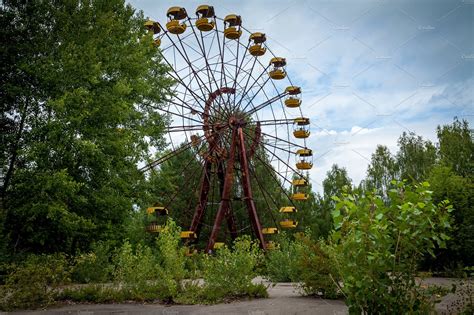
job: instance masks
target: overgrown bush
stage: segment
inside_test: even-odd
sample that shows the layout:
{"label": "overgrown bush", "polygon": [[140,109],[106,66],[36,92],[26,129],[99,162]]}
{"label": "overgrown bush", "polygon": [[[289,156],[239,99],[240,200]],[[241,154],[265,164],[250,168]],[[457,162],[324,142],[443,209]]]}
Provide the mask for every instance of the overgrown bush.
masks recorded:
{"label": "overgrown bush", "polygon": [[435,246],[444,246],[448,237],[446,233],[450,226],[449,212],[453,209],[446,200],[436,206],[432,201],[428,182],[413,187],[400,183],[392,182],[396,188],[389,191],[387,201],[371,192],[365,195],[345,194],[340,198],[334,197],[337,202],[336,209],[333,213],[335,229],[331,236],[330,244],[327,248],[330,257],[343,284],[340,288],[345,295],[350,313],[380,313],[385,314],[428,313],[432,311],[433,304],[424,294],[415,280],[418,264],[425,253],[432,254]]}
{"label": "overgrown bush", "polygon": [[152,279],[156,279],[156,269],[157,267],[156,260],[150,248],[139,243],[134,250],[131,245],[127,240],[117,252],[113,259],[115,269],[113,273],[114,279],[117,283],[123,286],[136,287],[142,287],[146,285],[146,281]]}
{"label": "overgrown bush", "polygon": [[300,287],[304,294],[318,296],[330,299],[336,299],[341,297],[341,291],[337,285],[340,279],[328,254],[325,249],[326,244],[322,241],[315,242],[309,238],[304,238],[300,241],[305,245],[301,246],[298,254],[297,269],[299,273],[300,280]]}
{"label": "overgrown bush", "polygon": [[255,269],[258,263],[262,258],[262,253],[257,243],[251,240],[249,236],[245,236],[236,240],[232,250],[225,246],[217,251],[215,256],[205,256],[203,260],[204,294],[207,301],[212,302],[216,302],[226,298],[230,298],[243,296],[256,297],[262,297],[267,296],[266,287],[261,284],[253,284],[252,279],[257,275]]}
{"label": "overgrown bush", "polygon": [[111,275],[113,271],[113,266],[111,263],[111,251],[110,246],[106,243],[99,243],[93,246],[93,252],[78,254],[74,259],[74,265],[71,277],[74,283],[104,283],[111,280]]}
{"label": "overgrown bush", "polygon": [[278,237],[277,243],[279,244],[279,247],[273,250],[269,250],[265,255],[266,276],[273,282],[296,282],[301,280],[301,270],[299,270],[299,262],[302,252],[304,252],[303,248],[305,247],[301,240],[291,240],[289,236],[285,233],[281,233]]}
{"label": "overgrown bush", "polygon": [[181,285],[185,275],[185,260],[184,249],[180,244],[180,229],[172,219],[169,219],[165,227],[157,239],[157,245],[159,252],[159,256],[161,268],[157,270],[159,277],[159,281],[162,286],[162,294],[164,298],[171,300],[177,297],[182,288]]}
{"label": "overgrown bush", "polygon": [[70,281],[70,268],[64,255],[59,254],[53,255],[33,255],[29,256],[24,263],[17,265],[11,265],[5,284],[0,290],[0,309],[6,310],[21,309],[32,309],[49,305],[54,301],[55,291],[57,287]]}
{"label": "overgrown bush", "polygon": [[99,284],[95,284],[87,285],[75,288],[66,288],[57,295],[56,299],[60,301],[88,302],[99,303],[121,303],[126,301],[149,302],[160,300],[161,293],[161,289],[159,285],[155,283],[148,283],[145,287],[138,289],[136,287],[124,286],[118,286]]}

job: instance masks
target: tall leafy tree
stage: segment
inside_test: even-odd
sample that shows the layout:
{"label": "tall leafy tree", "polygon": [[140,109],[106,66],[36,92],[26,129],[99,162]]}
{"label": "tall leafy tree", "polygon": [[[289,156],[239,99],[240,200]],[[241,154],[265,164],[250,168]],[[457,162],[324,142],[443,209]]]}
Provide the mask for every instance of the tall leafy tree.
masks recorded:
{"label": "tall leafy tree", "polygon": [[441,162],[446,165],[451,167],[456,174],[466,177],[474,177],[474,147],[473,134],[466,120],[460,121],[456,118],[451,125],[437,126],[437,133],[439,144],[439,151]]}
{"label": "tall leafy tree", "polygon": [[340,195],[343,191],[345,186],[349,193],[351,189],[352,185],[352,180],[348,177],[347,171],[344,167],[340,168],[337,164],[333,164],[330,170],[327,172],[326,177],[323,181],[324,198],[330,201],[332,197]]}
{"label": "tall leafy tree", "polygon": [[379,195],[386,197],[389,190],[391,186],[391,181],[397,178],[398,172],[398,166],[395,158],[392,156],[388,147],[382,145],[378,145],[376,149],[375,153],[372,154],[371,161],[368,167],[367,171],[367,175],[364,183],[363,182],[364,189],[371,190],[375,189]]}
{"label": "tall leafy tree", "polygon": [[464,265],[472,264],[474,260],[474,183],[472,179],[457,175],[449,166],[438,165],[434,167],[428,180],[430,182],[433,193],[433,200],[438,203],[448,199],[453,206],[453,215],[454,221],[451,239],[447,244],[447,249],[439,252],[436,261],[431,263],[438,269],[443,266],[456,267],[455,264],[460,263]]}
{"label": "tall leafy tree", "polygon": [[152,38],[143,31],[143,16],[120,0],[67,0],[56,3],[45,1],[4,1],[1,24],[7,24],[4,18],[13,21],[12,26],[2,30],[2,38],[15,38],[3,55],[14,61],[8,71],[6,90],[1,96],[6,102],[7,113],[1,118],[8,121],[11,132],[3,140],[7,144],[1,149],[4,156],[2,163],[7,175],[3,191],[5,214],[5,231],[12,250],[33,252],[70,251],[87,247],[92,240],[120,237],[123,230],[121,226],[146,187],[143,175],[137,169],[137,163],[149,154],[150,146],[162,147],[161,137],[165,120],[156,111],[166,96],[172,83],[165,75],[167,69],[162,65],[159,53],[152,45]]}
{"label": "tall leafy tree", "polygon": [[399,150],[396,156],[398,166],[400,173],[401,179],[405,179],[415,183],[421,182],[426,179],[430,171],[436,163],[437,153],[435,146],[428,140],[423,140],[423,138],[413,133],[408,133],[404,132],[398,140]]}

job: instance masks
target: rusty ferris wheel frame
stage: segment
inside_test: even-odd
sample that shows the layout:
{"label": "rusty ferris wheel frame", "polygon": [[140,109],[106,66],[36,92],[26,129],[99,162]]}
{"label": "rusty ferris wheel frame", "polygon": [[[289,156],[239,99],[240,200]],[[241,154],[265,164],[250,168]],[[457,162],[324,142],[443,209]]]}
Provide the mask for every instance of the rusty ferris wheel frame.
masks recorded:
{"label": "rusty ferris wheel frame", "polygon": [[[168,21],[165,26],[154,20],[146,21],[145,26],[154,37],[154,43],[159,48],[164,61],[169,67],[169,75],[176,83],[173,96],[166,100],[166,106],[157,109],[171,118],[171,124],[167,129],[171,151],[143,167],[141,171],[146,172],[158,167],[164,162],[189,150],[199,153],[200,168],[187,176],[187,182],[200,175],[200,185],[196,188],[198,199],[189,228],[181,233],[181,237],[188,243],[196,242],[201,233],[206,212],[211,204],[218,204],[205,252],[210,252],[218,246],[217,237],[225,218],[232,238],[236,238],[239,232],[232,204],[232,191],[236,186],[240,189],[253,233],[264,250],[274,247],[273,242],[266,240],[265,236],[278,233],[278,225],[282,228],[296,228],[297,222],[290,217],[297,209],[295,202],[305,201],[309,196],[303,191],[308,185],[308,177],[302,172],[312,167],[312,150],[306,147],[306,138],[310,135],[309,119],[303,116],[301,109],[301,89],[293,85],[286,72],[286,59],[275,56],[266,44],[266,34],[259,32],[251,32],[242,25],[242,17],[231,13],[223,19],[216,17],[213,6],[201,5],[195,11],[195,17],[190,17],[184,7],[171,7],[167,12]],[[251,178],[256,182],[268,210],[278,208],[277,204],[272,205],[270,195],[254,172],[256,163],[261,163],[287,197],[289,204],[279,209],[287,218],[271,227],[262,227],[254,199]],[[161,204],[148,208],[148,213],[158,216],[168,214],[168,209],[179,192]],[[162,227],[153,221],[148,231],[159,232]],[[258,148],[271,158],[267,161],[256,154]],[[296,166],[292,167],[290,159],[295,154]],[[185,144],[177,147],[176,139],[181,139]],[[209,196],[215,189],[218,193],[215,199]],[[291,186],[290,194],[285,188],[285,183]],[[182,172],[187,173],[190,162]],[[303,143],[297,143],[293,138],[300,139]],[[211,180],[214,174],[217,180]]]}

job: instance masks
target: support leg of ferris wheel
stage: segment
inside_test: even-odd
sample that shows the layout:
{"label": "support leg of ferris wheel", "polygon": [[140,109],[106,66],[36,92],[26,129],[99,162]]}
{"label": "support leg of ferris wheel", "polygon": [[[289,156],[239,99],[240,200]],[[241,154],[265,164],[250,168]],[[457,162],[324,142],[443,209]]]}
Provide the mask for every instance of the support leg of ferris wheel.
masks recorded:
{"label": "support leg of ferris wheel", "polygon": [[238,129],[238,135],[239,139],[238,143],[240,148],[239,152],[240,154],[240,161],[242,172],[242,183],[248,212],[252,225],[255,235],[258,239],[262,249],[266,248],[265,244],[265,240],[262,232],[262,228],[259,220],[252,193],[250,181],[250,175],[248,162],[244,139],[244,135],[243,131],[240,126]]}
{"label": "support leg of ferris wheel", "polygon": [[216,239],[223,219],[225,215],[230,209],[230,197],[232,188],[234,173],[235,156],[235,152],[237,141],[237,128],[234,127],[232,133],[232,138],[229,156],[227,163],[221,199],[212,230],[205,252],[209,253],[213,250]]}
{"label": "support leg of ferris wheel", "polygon": [[[231,206],[229,206],[229,208],[226,214],[226,219],[230,233],[232,240],[236,239],[238,235],[237,233],[236,220]],[[217,175],[219,180],[220,188],[220,195],[222,196],[224,186],[225,178],[224,169],[224,165],[222,161],[218,161]]]}
{"label": "support leg of ferris wheel", "polygon": [[208,201],[208,197],[210,188],[210,182],[212,163],[206,159],[205,163],[203,176],[201,180],[200,192],[199,197],[199,202],[195,209],[193,219],[189,230],[194,232],[198,235],[200,231],[205,210]]}

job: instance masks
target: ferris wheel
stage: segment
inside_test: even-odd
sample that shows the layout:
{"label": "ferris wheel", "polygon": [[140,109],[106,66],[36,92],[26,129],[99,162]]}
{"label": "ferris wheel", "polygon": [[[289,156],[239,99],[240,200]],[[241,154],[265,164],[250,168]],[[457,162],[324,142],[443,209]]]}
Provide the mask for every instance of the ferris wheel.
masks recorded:
{"label": "ferris wheel", "polygon": [[[171,120],[167,133],[170,151],[141,169],[146,172],[158,167],[170,159],[179,157],[183,152],[192,151],[198,163],[198,185],[179,188],[195,191],[196,202],[187,209],[173,209],[173,196],[167,196],[146,211],[157,218],[146,228],[151,232],[160,232],[162,227],[158,218],[168,215],[170,211],[191,211],[194,215],[180,236],[189,244],[196,243],[208,227],[206,252],[210,252],[223,244],[218,239],[225,218],[231,238],[236,237],[242,228],[235,216],[236,211],[243,210],[249,223],[249,228],[263,249],[272,249],[275,245],[271,237],[281,229],[295,229],[298,224],[294,216],[299,204],[307,199],[308,182],[307,171],[312,168],[312,150],[307,147],[306,140],[310,135],[308,118],[303,115],[301,107],[301,89],[293,84],[286,71],[287,62],[285,58],[274,55],[267,45],[267,36],[260,32],[251,32],[244,27],[242,17],[232,13],[222,18],[217,17],[212,6],[200,5],[192,16],[182,7],[170,7],[166,14],[168,21],[162,24],[153,20],[146,21],[145,26],[153,36],[155,46],[160,50],[163,60],[169,67],[169,75],[175,82],[173,94],[159,110]],[[255,171],[257,166],[266,170],[286,198],[286,203],[278,205],[267,200],[264,183],[260,183]],[[280,219],[263,227],[259,216],[264,210],[277,212]],[[266,199],[265,209],[257,208],[255,198]],[[183,174],[191,178],[191,171],[183,170]]]}

